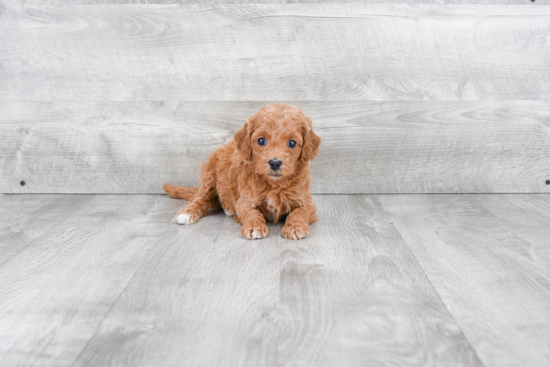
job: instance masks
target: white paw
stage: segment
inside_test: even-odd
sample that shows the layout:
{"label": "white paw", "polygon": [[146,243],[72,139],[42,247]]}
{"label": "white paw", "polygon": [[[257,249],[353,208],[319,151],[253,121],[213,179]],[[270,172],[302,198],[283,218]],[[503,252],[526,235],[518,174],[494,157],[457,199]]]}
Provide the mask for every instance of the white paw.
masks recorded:
{"label": "white paw", "polygon": [[196,223],[196,220],[193,220],[189,214],[182,213],[182,214],[177,215],[176,222],[179,224],[191,224]]}
{"label": "white paw", "polygon": [[224,208],[224,210],[223,208],[225,214],[228,216],[233,216],[233,214],[231,212]]}

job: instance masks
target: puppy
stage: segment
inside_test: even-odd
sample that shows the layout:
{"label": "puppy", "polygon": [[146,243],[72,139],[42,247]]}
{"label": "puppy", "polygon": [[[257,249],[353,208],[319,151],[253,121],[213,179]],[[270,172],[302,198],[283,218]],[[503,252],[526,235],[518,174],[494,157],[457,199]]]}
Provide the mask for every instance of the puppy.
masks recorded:
{"label": "puppy", "polygon": [[200,183],[198,187],[185,188],[178,186],[163,184],[165,190],[171,197],[191,201],[188,205],[177,213],[177,224],[194,224],[211,209],[223,208],[226,214],[235,217],[236,221],[242,225],[240,232],[243,237],[249,239],[258,239],[266,237],[269,231],[266,225],[266,219],[275,223],[286,216],[285,224],[282,230],[282,237],[294,240],[305,238],[309,232],[309,225],[316,220],[316,209],[310,193],[311,179],[309,164],[318,154],[321,139],[313,132],[311,119],[305,115],[301,109],[285,104],[271,104],[262,108],[248,119],[243,128],[236,133],[233,139],[213,152],[208,161],[201,166]]}

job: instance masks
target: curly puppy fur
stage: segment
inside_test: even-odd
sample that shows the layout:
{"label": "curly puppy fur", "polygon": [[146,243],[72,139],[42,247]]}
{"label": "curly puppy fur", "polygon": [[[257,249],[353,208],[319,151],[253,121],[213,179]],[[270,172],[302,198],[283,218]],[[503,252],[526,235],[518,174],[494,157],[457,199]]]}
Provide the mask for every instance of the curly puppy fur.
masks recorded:
{"label": "curly puppy fur", "polygon": [[164,190],[172,197],[190,201],[189,205],[178,212],[176,221],[180,224],[196,223],[200,218],[208,214],[208,210],[222,207],[227,215],[232,215],[241,225],[241,235],[248,239],[265,238],[268,234],[266,219],[275,223],[286,216],[285,224],[282,230],[282,237],[295,240],[307,237],[309,230],[309,225],[316,220],[316,209],[310,193],[311,179],[309,162],[317,156],[321,140],[313,131],[311,119],[305,115],[301,109],[285,104],[271,104],[262,108],[247,120],[243,128],[237,132],[232,140],[214,151],[208,161],[202,164],[199,187],[185,188],[178,186],[164,184]]}

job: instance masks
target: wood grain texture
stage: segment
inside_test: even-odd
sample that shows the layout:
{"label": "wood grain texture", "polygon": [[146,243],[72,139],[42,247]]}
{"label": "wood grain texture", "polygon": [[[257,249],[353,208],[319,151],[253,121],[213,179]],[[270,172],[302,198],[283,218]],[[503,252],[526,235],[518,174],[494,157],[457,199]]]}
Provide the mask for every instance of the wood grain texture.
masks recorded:
{"label": "wood grain texture", "polygon": [[[88,212],[87,207],[89,203],[93,201],[91,196],[41,195],[18,195],[0,199],[0,205],[4,208],[0,213],[2,220],[0,227],[0,266],[9,261],[34,243],[40,238],[61,224],[66,224],[71,217],[79,217]],[[18,203],[17,208],[10,207],[14,203]]]}
{"label": "wood grain texture", "polygon": [[95,100],[237,100],[246,101],[315,100],[345,101],[356,100],[512,100],[550,99],[550,50],[547,46],[550,28],[550,7],[512,4],[461,5],[405,4],[295,4],[181,5],[14,6],[3,4],[0,15],[0,101]]}
{"label": "wood grain texture", "polygon": [[[164,229],[178,206],[159,196],[92,196],[85,212],[79,212],[83,199],[80,195],[62,198],[75,204],[77,213],[68,209],[64,215],[52,207],[52,213],[65,219],[28,245],[19,253],[0,267],[0,359],[5,366],[28,366],[33,365],[70,366],[140,265],[148,250],[157,241],[159,233]],[[38,221],[30,222],[26,226],[48,226]],[[13,246],[20,246],[19,239],[7,242]]]}
{"label": "wood grain texture", "polygon": [[6,232],[11,230],[10,227],[16,222],[30,213],[43,206],[45,206],[57,196],[55,195],[38,195],[40,196],[28,195],[19,196],[17,195],[6,195],[0,194],[0,237],[4,236]]}
{"label": "wood grain texture", "polygon": [[[271,233],[266,240],[248,241],[238,237],[239,224],[220,213],[203,218],[196,226],[177,226],[172,219],[182,202],[162,196],[109,195],[105,196],[0,195],[0,228],[9,228],[10,215],[19,205],[26,208],[32,198],[49,218],[59,217],[59,222],[0,267],[0,361],[10,367],[34,365],[49,366],[173,366],[366,366],[547,366],[550,354],[550,273],[550,254],[548,250],[550,195],[434,195],[314,196],[321,220],[313,225],[308,239],[291,242],[280,237],[281,224],[269,225]],[[18,223],[27,215],[35,227],[44,227],[32,210],[13,220]],[[8,243],[18,246],[21,241],[10,239]],[[2,247],[7,237],[0,236]]]}
{"label": "wood grain texture", "polygon": [[[375,102],[292,102],[312,117],[315,130],[323,139],[319,157],[312,163],[313,193],[455,193],[550,192],[550,186],[545,184],[550,175],[550,102],[544,101]],[[130,102],[81,102],[0,102],[0,192],[23,193],[162,193],[162,181],[191,187],[198,184],[199,166],[217,147],[231,139],[247,118],[267,102],[161,102],[152,101]],[[18,184],[22,179],[28,183],[23,187]]]}
{"label": "wood grain texture", "polygon": [[[268,240],[262,241],[251,241],[240,238],[239,231],[240,226],[222,213],[202,218],[197,224],[187,226],[177,225],[173,220],[141,267],[79,356],[74,366],[216,366],[277,366],[277,334],[275,316],[278,300],[280,234],[272,232]],[[164,197],[175,202],[182,202]]]}
{"label": "wood grain texture", "polygon": [[281,246],[280,304],[279,311],[279,366],[481,366],[479,359],[454,321],[385,212],[374,196],[315,196],[321,221],[315,225],[309,238],[298,242],[282,241]]}
{"label": "wood grain texture", "polygon": [[[298,242],[285,240],[280,235],[281,225],[269,225],[270,235],[266,240],[250,241],[238,237],[239,225],[221,214],[205,217],[195,226],[179,226],[174,223],[166,231],[76,361],[75,366],[100,365],[163,366],[334,366],[336,360],[340,366],[377,365],[432,365],[475,366],[479,361],[395,230],[379,210],[354,197],[315,197],[324,223],[314,225],[309,239]],[[334,230],[341,224],[349,232],[339,239]],[[377,211],[373,219],[371,210]]]}
{"label": "wood grain texture", "polygon": [[473,196],[479,203],[497,217],[504,227],[509,229],[517,237],[530,245],[526,249],[529,253],[528,256],[533,258],[532,265],[543,274],[547,272],[550,261],[550,227],[549,223],[550,203],[550,195],[506,195],[505,197],[493,196]]}
{"label": "wood grain texture", "polygon": [[548,211],[548,195],[530,196],[525,200],[523,196],[503,195],[421,195],[417,196],[380,196],[384,209],[389,212],[395,224],[451,313],[474,348],[485,366],[548,366],[550,362],[550,256],[548,239],[550,232],[548,225],[550,215]]}

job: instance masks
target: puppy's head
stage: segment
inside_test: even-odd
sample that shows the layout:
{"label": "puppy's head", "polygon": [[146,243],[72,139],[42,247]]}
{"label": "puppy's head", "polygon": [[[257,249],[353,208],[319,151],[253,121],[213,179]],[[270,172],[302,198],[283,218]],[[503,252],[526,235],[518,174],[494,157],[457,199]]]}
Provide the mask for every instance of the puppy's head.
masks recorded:
{"label": "puppy's head", "polygon": [[244,160],[252,162],[257,173],[271,179],[277,179],[294,174],[300,165],[312,160],[317,156],[321,139],[313,132],[311,119],[303,114],[301,109],[285,104],[271,104],[262,108],[255,114],[248,119],[244,127],[236,133],[235,140]]}

